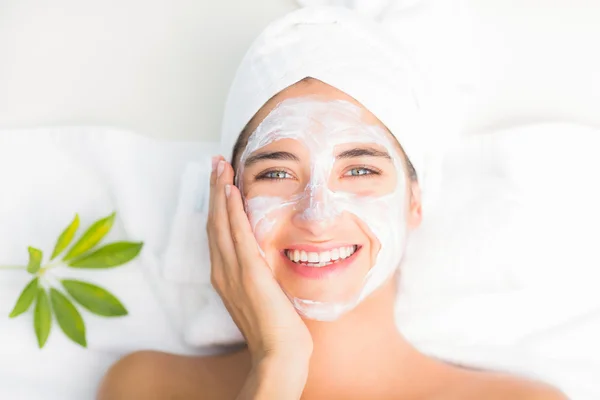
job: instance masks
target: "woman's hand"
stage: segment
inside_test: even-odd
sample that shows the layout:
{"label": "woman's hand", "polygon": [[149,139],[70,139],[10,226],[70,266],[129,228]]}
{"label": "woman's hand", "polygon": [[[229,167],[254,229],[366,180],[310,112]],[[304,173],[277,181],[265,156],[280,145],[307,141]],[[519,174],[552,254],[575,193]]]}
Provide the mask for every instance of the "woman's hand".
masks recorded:
{"label": "woman's hand", "polygon": [[306,326],[276,281],[272,271],[260,253],[247,216],[244,211],[242,199],[239,191],[233,184],[234,169],[221,157],[214,157],[213,162],[213,171],[211,177],[210,209],[207,227],[210,248],[211,268],[211,281],[232,317],[246,339],[255,368],[260,363],[271,365],[285,359],[288,364],[306,365],[306,370],[312,351],[312,339]]}

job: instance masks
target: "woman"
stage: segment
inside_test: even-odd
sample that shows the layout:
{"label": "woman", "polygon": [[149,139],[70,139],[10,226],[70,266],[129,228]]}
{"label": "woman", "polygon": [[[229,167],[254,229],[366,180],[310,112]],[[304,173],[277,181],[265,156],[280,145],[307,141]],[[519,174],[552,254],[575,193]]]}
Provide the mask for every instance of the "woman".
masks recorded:
{"label": "woman", "polygon": [[421,222],[421,191],[418,176],[423,164],[419,155],[427,132],[420,101],[414,101],[416,90],[396,54],[374,39],[372,26],[339,9],[320,8],[299,10],[272,24],[254,44],[238,70],[225,112],[223,135],[224,148],[231,151],[230,162],[220,156],[213,159],[208,230],[211,253],[212,282],[248,344],[244,349],[227,355],[212,357],[184,357],[155,352],[141,352],[125,357],[109,370],[100,390],[98,399],[406,399],[565,399],[559,391],[542,384],[502,374],[471,370],[451,365],[417,352],[398,331],[394,318],[396,291],[395,273],[402,258],[407,234]]}

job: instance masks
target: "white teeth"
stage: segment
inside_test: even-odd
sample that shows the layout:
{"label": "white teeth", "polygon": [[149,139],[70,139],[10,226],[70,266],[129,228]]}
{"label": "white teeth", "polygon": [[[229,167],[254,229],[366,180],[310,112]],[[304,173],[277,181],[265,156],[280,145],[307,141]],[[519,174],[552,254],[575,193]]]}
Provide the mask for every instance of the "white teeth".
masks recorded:
{"label": "white teeth", "polygon": [[340,258],[339,250],[338,249],[334,249],[330,251],[331,260],[333,260],[334,261]]}
{"label": "white teeth", "polygon": [[308,262],[311,263],[318,263],[319,261],[319,253],[313,252],[309,252],[308,255]]}
{"label": "white teeth", "polygon": [[358,246],[348,246],[321,252],[307,252],[303,250],[294,249],[284,251],[285,255],[292,261],[297,263],[300,262],[309,262],[309,266],[318,267],[324,266],[336,261],[350,257],[356,250]]}
{"label": "white teeth", "polygon": [[321,252],[319,255],[319,262],[321,263],[330,262],[331,260],[329,251],[324,251],[326,252]]}

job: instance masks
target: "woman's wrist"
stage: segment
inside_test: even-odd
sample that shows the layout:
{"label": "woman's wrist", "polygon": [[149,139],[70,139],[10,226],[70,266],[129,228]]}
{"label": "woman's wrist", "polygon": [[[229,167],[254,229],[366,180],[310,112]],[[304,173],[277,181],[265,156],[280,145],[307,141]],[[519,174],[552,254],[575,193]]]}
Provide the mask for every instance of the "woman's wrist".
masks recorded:
{"label": "woman's wrist", "polygon": [[267,390],[273,390],[273,395],[277,394],[284,395],[284,392],[286,397],[267,397],[270,399],[275,398],[288,399],[299,399],[305,386],[308,374],[309,358],[302,355],[293,355],[289,354],[287,355],[276,355],[263,359],[258,366],[258,373],[264,383]]}
{"label": "woman's wrist", "polygon": [[252,356],[253,366],[263,363],[268,365],[277,364],[296,364],[300,366],[304,365],[308,368],[308,364],[312,355],[313,347],[312,340],[295,340],[290,344],[276,346],[262,346],[254,348],[249,345],[249,349]]}
{"label": "woman's wrist", "polygon": [[310,360],[310,354],[302,353],[294,353],[290,352],[288,353],[284,353],[272,354],[265,357],[258,362],[259,368],[267,372],[276,371],[280,371],[283,373],[296,373],[306,371],[307,373]]}

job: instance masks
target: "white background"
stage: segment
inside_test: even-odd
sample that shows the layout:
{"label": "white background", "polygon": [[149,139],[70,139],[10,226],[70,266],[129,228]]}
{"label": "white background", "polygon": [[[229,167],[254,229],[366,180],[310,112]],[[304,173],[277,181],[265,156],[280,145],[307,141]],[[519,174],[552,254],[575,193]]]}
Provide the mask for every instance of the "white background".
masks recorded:
{"label": "white background", "polygon": [[203,139],[218,137],[224,99],[236,67],[252,40],[269,21],[297,7],[293,0],[232,0],[218,1],[196,0],[59,0],[47,1],[25,0],[0,0],[0,129],[46,125],[110,125],[157,137]]}
{"label": "white background", "polygon": [[[0,128],[76,125],[110,125],[156,137],[206,140],[218,138],[224,99],[236,66],[251,41],[270,20],[298,6],[294,0],[107,0],[103,1],[77,0],[0,0]],[[600,1],[590,0],[468,0],[475,44],[474,57],[465,68],[474,69],[474,93],[466,129],[471,132],[484,128],[544,120],[572,120],[600,125]],[[441,30],[432,34],[442,38],[448,33]],[[449,61],[440,56],[439,69]]]}

